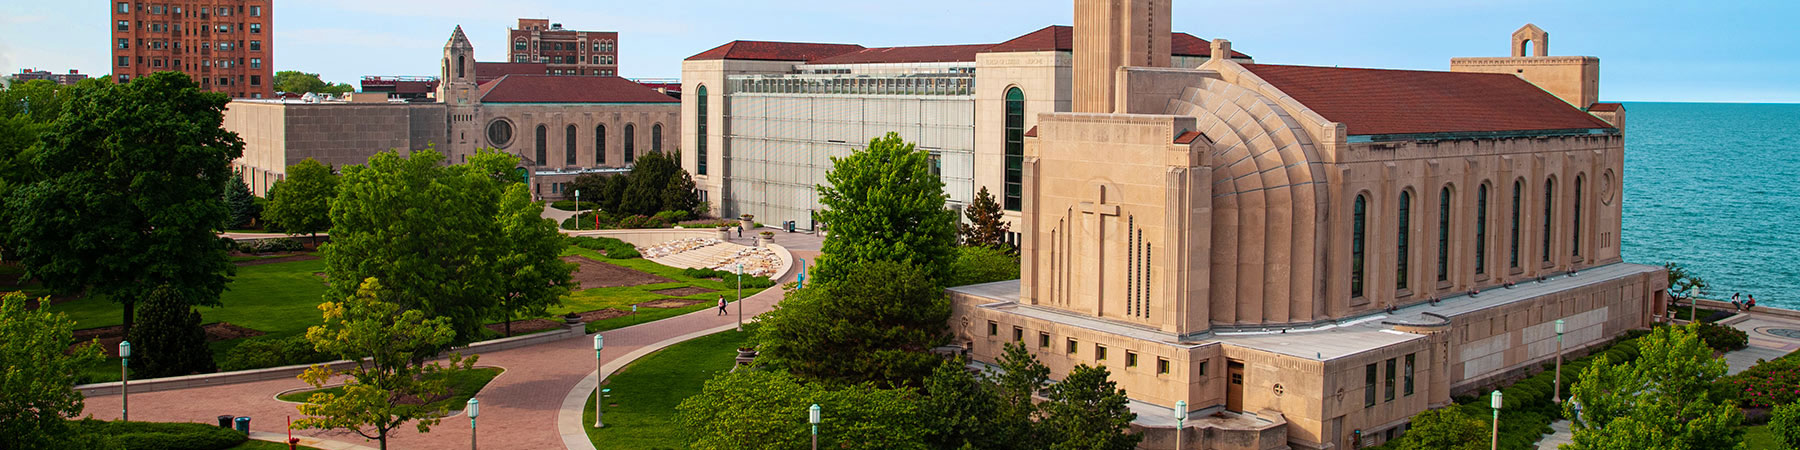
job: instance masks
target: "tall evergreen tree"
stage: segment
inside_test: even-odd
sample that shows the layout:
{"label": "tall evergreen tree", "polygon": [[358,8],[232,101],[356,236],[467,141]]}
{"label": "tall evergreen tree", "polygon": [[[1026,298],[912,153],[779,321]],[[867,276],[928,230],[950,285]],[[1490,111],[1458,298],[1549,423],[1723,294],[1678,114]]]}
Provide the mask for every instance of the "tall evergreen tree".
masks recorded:
{"label": "tall evergreen tree", "polygon": [[234,172],[234,176],[227,180],[227,188],[223,199],[228,207],[229,217],[223,225],[227,229],[249,226],[262,215],[262,209],[256,198],[242,178],[241,172]]}
{"label": "tall evergreen tree", "polygon": [[1009,231],[1009,226],[1004,220],[1004,214],[1000,206],[986,188],[982,187],[975,198],[965,210],[966,222],[959,224],[963,245],[974,246],[982,246],[1010,251],[1017,250],[1006,241],[1006,236]]}
{"label": "tall evergreen tree", "polygon": [[134,348],[131,365],[137,376],[146,378],[175,376],[214,372],[216,367],[207,345],[205,332],[201,326],[201,315],[191,306],[192,302],[181,298],[184,292],[165,286],[161,286],[152,290],[138,307],[142,323],[132,329],[128,337]]}
{"label": "tall evergreen tree", "polygon": [[1109,381],[1109,372],[1104,366],[1092,367],[1083,364],[1077,366],[1060,382],[1049,387],[1047,394],[1048,401],[1042,405],[1045,412],[1043,425],[1054,441],[1050,448],[1056,450],[1129,450],[1136,447],[1143,435],[1130,432],[1129,425],[1137,416],[1129,410],[1125,391],[1116,388],[1116,382]]}
{"label": "tall evergreen tree", "polygon": [[860,261],[893,261],[914,265],[926,271],[935,282],[941,283],[948,279],[950,263],[956,258],[957,222],[955,212],[945,207],[946,198],[940,178],[931,173],[929,153],[903,141],[898,134],[890,133],[883,137],[872,139],[867,147],[843,158],[832,158],[833,167],[826,175],[828,184],[819,188],[819,201],[827,207],[817,215],[832,230],[823,243],[815,275],[819,282],[845,276],[845,268]]}
{"label": "tall evergreen tree", "polygon": [[230,99],[223,93],[201,91],[189,76],[172,71],[141,77],[128,84],[77,89],[58,120],[42,136],[42,146],[33,159],[35,171],[44,177],[17,190],[7,202],[11,239],[29,276],[62,293],[86,291],[121,302],[125,328],[133,327],[135,303],[154,287],[163,286],[182,291],[177,297],[197,306],[215,306],[234,269],[226,253],[230,243],[215,232],[230,216],[223,199],[231,161],[241,156],[244,143],[236,135],[221,128],[224,106]]}
{"label": "tall evergreen tree", "polygon": [[286,178],[275,183],[268,192],[269,205],[265,215],[270,222],[289,234],[314,234],[331,228],[331,201],[336,197],[339,179],[331,167],[311,158],[307,158],[289,168]]}

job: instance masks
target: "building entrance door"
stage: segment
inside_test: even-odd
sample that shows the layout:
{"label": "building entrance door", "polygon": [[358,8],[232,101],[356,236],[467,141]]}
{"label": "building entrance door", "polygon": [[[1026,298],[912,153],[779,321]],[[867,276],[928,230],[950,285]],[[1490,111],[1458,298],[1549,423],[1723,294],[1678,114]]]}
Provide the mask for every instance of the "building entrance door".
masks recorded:
{"label": "building entrance door", "polygon": [[1242,362],[1233,360],[1228,362],[1228,378],[1227,409],[1236,412],[1243,412],[1244,372],[1244,367]]}

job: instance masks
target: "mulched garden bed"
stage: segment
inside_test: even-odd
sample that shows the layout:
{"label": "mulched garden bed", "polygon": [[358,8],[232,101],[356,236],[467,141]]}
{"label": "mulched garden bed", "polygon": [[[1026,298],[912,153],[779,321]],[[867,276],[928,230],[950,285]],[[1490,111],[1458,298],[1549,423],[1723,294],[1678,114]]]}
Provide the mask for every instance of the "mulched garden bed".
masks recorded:
{"label": "mulched garden bed", "polygon": [[607,308],[593,311],[577,313],[583,322],[589,322],[625,316],[633,313],[630,312]]}
{"label": "mulched garden bed", "polygon": [[663,299],[639,304],[639,306],[650,308],[655,308],[672,309],[685,307],[701,303],[699,300],[677,299]]}
{"label": "mulched garden bed", "polygon": [[235,265],[240,267],[299,261],[319,259],[319,256],[315,254],[296,253],[283,256],[235,262]]}
{"label": "mulched garden bed", "polygon": [[578,267],[572,278],[581,289],[634,286],[650,284],[675,282],[672,279],[620,266],[605,263],[579,256],[569,256],[562,258],[565,262],[575,263]]}
{"label": "mulched garden bed", "polygon": [[650,292],[657,294],[674,297],[683,297],[696,294],[715,292],[711,289],[689,286],[685,287],[657,290]]}
{"label": "mulched garden bed", "polygon": [[[123,326],[115,326],[77,330],[73,332],[73,341],[78,345],[83,345],[90,341],[97,339],[108,357],[117,357],[118,343],[123,340]],[[257,330],[224,322],[218,322],[203,325],[207,342],[212,342],[260,336],[266,333]]]}
{"label": "mulched garden bed", "polygon": [[[561,328],[563,324],[560,320],[538,319],[531,319],[527,320],[518,320],[511,323],[512,334],[516,335],[538,331]],[[506,324],[501,323],[485,325],[487,328],[496,332],[505,333],[506,329]]]}

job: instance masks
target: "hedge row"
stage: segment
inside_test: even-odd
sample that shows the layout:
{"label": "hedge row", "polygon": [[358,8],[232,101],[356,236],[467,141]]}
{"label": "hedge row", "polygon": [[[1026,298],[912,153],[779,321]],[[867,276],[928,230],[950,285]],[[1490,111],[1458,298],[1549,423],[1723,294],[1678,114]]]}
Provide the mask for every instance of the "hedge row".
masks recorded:
{"label": "hedge row", "polygon": [[610,259],[632,259],[641,257],[641,253],[633,246],[615,238],[599,237],[588,237],[583,236],[569,238],[571,244],[583,248],[600,252]]}
{"label": "hedge row", "polygon": [[251,254],[299,251],[304,250],[302,243],[293,238],[273,238],[239,241],[234,241],[233,248],[238,251]]}
{"label": "hedge row", "polygon": [[335,359],[330,355],[318,352],[303,334],[274,337],[267,336],[248,339],[229,350],[223,359],[219,361],[218,368],[223,372],[326,362]]}
{"label": "hedge row", "polygon": [[[563,200],[550,203],[550,207],[560,210],[567,211],[572,211],[576,210],[576,202],[573,200]],[[581,210],[591,210],[597,208],[597,203],[589,201],[581,201],[579,208]]]}
{"label": "hedge row", "polygon": [[247,435],[232,429],[197,423],[114,422],[85,419],[70,423],[78,434],[99,436],[113,445],[128,450],[218,450],[227,449],[241,444],[247,440]]}
{"label": "hedge row", "polygon": [[[729,282],[735,282],[737,275],[735,272],[729,271],[699,268],[688,268],[683,270],[684,275],[695,278],[708,279],[717,279]],[[748,288],[765,288],[774,286],[775,283],[767,277],[757,276],[745,276],[743,279],[743,287]]]}

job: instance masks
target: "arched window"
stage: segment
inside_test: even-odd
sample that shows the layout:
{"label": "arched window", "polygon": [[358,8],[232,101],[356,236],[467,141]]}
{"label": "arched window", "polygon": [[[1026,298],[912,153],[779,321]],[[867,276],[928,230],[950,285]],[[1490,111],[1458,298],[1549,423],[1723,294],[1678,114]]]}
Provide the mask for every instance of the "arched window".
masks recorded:
{"label": "arched window", "polygon": [[1572,254],[1577,257],[1581,256],[1582,234],[1582,201],[1584,178],[1582,175],[1577,175],[1573,187],[1573,207],[1572,224],[1573,228],[1572,233]]}
{"label": "arched window", "polygon": [[1023,93],[1019,88],[1013,87],[1006,90],[1004,107],[1005,121],[1005,151],[1004,210],[1020,211],[1022,207],[1022,171],[1024,126],[1025,118]]}
{"label": "arched window", "polygon": [[1554,179],[1546,179],[1545,183],[1544,194],[1542,245],[1542,260],[1545,262],[1551,262],[1551,251],[1553,223],[1552,219],[1553,211]]}
{"label": "arched window", "polygon": [[1409,268],[1410,224],[1411,196],[1410,191],[1402,191],[1399,198],[1396,267],[1396,289],[1408,289]]}
{"label": "arched window", "polygon": [[566,127],[565,146],[565,165],[572,166],[577,164],[576,142],[577,134],[576,128],[573,124]]}
{"label": "arched window", "polygon": [[1520,218],[1522,195],[1522,189],[1523,179],[1515,180],[1512,196],[1511,219],[1509,253],[1509,267],[1514,269],[1519,268],[1519,259]]}
{"label": "arched window", "polygon": [[658,123],[653,125],[652,130],[652,146],[651,150],[658,153],[662,152],[662,137],[663,129],[662,124]]}
{"label": "arched window", "polygon": [[459,53],[456,68],[456,77],[461,78],[465,77],[465,56],[460,54]]}
{"label": "arched window", "polygon": [[536,140],[535,154],[536,158],[533,162],[537,165],[544,165],[547,158],[547,129],[545,125],[538,125],[535,136]]}
{"label": "arched window", "polygon": [[1449,240],[1449,235],[1451,208],[1451,187],[1447,185],[1440,190],[1437,250],[1436,280],[1442,282],[1448,280]]}
{"label": "arched window", "polygon": [[1367,202],[1365,195],[1359,194],[1354,201],[1353,212],[1353,223],[1351,275],[1350,293],[1352,298],[1362,297],[1364,293],[1364,281],[1365,277],[1364,266],[1365,255],[1364,251],[1365,241],[1366,212]]}
{"label": "arched window", "polygon": [[708,171],[708,92],[706,86],[700,85],[698,90],[696,122],[697,126],[697,175],[707,175]]}
{"label": "arched window", "polygon": [[1488,196],[1488,185],[1484,182],[1478,188],[1476,219],[1475,228],[1475,274],[1485,274],[1485,261]]}
{"label": "arched window", "polygon": [[633,163],[635,159],[635,149],[634,145],[635,125],[629,123],[624,126],[623,145],[623,158],[625,163]]}
{"label": "arched window", "polygon": [[595,142],[596,166],[603,166],[606,162],[606,129],[604,124],[596,125],[595,132]]}

